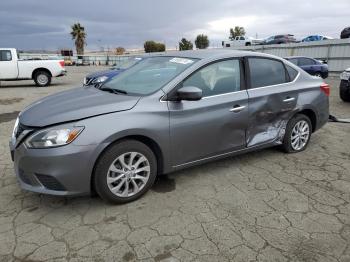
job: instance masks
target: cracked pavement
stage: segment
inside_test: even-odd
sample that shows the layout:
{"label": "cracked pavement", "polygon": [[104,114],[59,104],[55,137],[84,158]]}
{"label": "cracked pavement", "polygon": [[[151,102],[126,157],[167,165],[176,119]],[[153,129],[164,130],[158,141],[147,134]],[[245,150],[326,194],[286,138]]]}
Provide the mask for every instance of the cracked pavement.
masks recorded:
{"label": "cracked pavement", "polygon": [[[42,261],[248,261],[304,261],[345,262],[350,260],[350,124],[330,123],[313,135],[307,151],[297,154],[285,154],[275,148],[263,150],[214,162],[159,178],[151,191],[137,201],[123,205],[108,205],[97,197],[66,198],[35,194],[20,189],[15,178],[8,147],[8,142],[16,116],[26,105],[43,96],[79,85],[87,71],[101,70],[101,67],[68,67],[68,76],[53,80],[53,85],[47,88],[36,88],[31,81],[2,83],[0,90],[0,261],[17,261],[21,260]],[[342,103],[338,96],[338,80],[329,80],[332,87],[331,112],[336,116],[350,118],[350,104]]]}

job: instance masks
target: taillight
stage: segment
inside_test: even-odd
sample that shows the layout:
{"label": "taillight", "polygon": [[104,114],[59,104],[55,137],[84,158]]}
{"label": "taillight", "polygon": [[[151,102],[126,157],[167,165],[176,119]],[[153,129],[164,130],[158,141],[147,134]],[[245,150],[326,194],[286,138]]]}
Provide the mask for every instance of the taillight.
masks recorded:
{"label": "taillight", "polygon": [[59,62],[60,65],[63,69],[65,65],[65,62],[62,60],[60,61]]}
{"label": "taillight", "polygon": [[324,83],[320,86],[320,87],[323,92],[328,96],[330,95],[330,86],[328,84]]}

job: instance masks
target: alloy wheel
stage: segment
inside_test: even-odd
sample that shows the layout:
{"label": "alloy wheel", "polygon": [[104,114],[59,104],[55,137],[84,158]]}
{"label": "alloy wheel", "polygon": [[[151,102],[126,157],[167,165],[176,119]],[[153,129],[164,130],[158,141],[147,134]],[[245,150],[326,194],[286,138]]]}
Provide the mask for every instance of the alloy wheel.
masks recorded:
{"label": "alloy wheel", "polygon": [[109,168],[107,175],[107,184],[109,188],[112,193],[119,197],[130,197],[136,194],[143,189],[149,179],[151,170],[149,160],[142,154],[138,152],[127,152],[117,157],[113,162]]}
{"label": "alloy wheel", "polygon": [[43,74],[40,74],[39,76],[38,74],[37,81],[40,85],[46,85],[48,83],[48,79],[47,75]]}
{"label": "alloy wheel", "polygon": [[309,139],[310,135],[310,127],[308,123],[304,120],[300,120],[302,121],[298,121],[293,128],[291,135],[291,146],[295,151],[299,151],[303,149],[306,145]]}

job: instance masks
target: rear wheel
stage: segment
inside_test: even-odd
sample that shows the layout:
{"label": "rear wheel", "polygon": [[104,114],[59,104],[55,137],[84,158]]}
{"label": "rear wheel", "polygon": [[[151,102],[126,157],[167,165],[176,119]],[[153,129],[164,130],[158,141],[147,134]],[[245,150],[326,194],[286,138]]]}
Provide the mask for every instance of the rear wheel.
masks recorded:
{"label": "rear wheel", "polygon": [[302,114],[298,114],[289,121],[287,125],[286,131],[283,142],[283,148],[285,152],[290,153],[296,153],[305,150],[310,140],[312,131],[312,125],[310,120],[307,116]]}
{"label": "rear wheel", "polygon": [[157,174],[157,161],[155,156],[151,149],[141,142],[133,140],[127,140],[117,143],[110,147],[107,151],[103,153],[96,166],[94,174],[94,182],[95,190],[101,198],[109,202],[116,203],[126,203],[137,199],[147,192],[154,182]]}
{"label": "rear wheel", "polygon": [[350,87],[342,86],[340,88],[340,98],[345,102],[350,102]]}
{"label": "rear wheel", "polygon": [[48,72],[44,71],[38,71],[34,76],[34,80],[37,86],[40,87],[44,87],[50,85],[51,81],[51,76]]}
{"label": "rear wheel", "polygon": [[319,72],[317,72],[313,75],[320,78],[322,78],[322,74]]}

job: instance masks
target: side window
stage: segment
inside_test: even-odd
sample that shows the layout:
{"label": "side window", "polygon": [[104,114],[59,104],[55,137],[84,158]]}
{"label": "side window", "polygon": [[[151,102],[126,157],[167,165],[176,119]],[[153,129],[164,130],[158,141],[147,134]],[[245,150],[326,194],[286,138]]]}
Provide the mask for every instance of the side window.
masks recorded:
{"label": "side window", "polygon": [[285,83],[287,82],[286,73],[283,63],[277,60],[262,58],[248,58],[251,83],[251,88],[254,88],[267,86]]}
{"label": "side window", "polygon": [[183,82],[183,86],[194,86],[202,89],[203,97],[221,94],[233,92],[240,90],[240,62],[237,58],[233,60],[227,60],[213,63],[198,70],[185,80]]}
{"label": "side window", "polygon": [[315,61],[311,59],[307,58],[299,58],[298,60],[298,64],[299,66],[303,66],[314,65],[315,63]]}
{"label": "side window", "polygon": [[11,61],[12,59],[11,52],[8,50],[1,50],[0,53],[0,61]]}
{"label": "side window", "polygon": [[298,74],[298,71],[291,67],[287,65],[285,65],[290,78],[290,81],[294,81]]}

